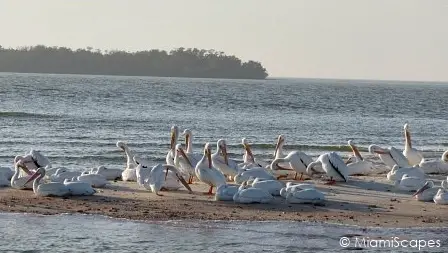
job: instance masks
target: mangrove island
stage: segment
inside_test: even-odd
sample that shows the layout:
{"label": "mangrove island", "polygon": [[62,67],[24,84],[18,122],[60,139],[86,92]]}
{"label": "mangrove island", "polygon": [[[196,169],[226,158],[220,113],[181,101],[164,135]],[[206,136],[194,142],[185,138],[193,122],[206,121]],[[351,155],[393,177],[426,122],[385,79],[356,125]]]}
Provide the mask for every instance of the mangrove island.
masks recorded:
{"label": "mangrove island", "polygon": [[193,48],[177,48],[169,52],[155,49],[147,51],[130,52],[117,50],[109,51],[103,51],[91,48],[73,50],[65,47],[49,47],[41,45],[36,46],[15,48],[4,48],[0,45],[0,72],[37,73],[73,74],[113,75],[136,76],[186,77],[205,78],[254,79],[265,79],[268,75],[266,69],[257,61],[242,62],[237,56],[227,55],[223,52]]}

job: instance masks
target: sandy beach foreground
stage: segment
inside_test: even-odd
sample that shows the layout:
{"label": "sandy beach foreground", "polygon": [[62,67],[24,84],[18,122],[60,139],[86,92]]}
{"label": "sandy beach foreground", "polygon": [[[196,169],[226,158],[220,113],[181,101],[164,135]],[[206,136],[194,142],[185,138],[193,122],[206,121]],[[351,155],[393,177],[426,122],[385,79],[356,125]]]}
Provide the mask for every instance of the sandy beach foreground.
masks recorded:
{"label": "sandy beach foreground", "polygon": [[[177,191],[163,192],[163,196],[158,196],[138,186],[135,182],[112,182],[107,188],[99,189],[97,195],[61,198],[39,197],[35,196],[32,191],[7,188],[0,189],[0,212],[23,212],[49,215],[63,213],[76,213],[99,214],[117,218],[124,218],[136,220],[198,219],[215,220],[280,220],[303,221],[316,221],[366,226],[397,227],[435,227],[448,226],[448,219],[446,215],[448,207],[430,203],[420,202],[411,197],[411,193],[399,192],[382,176],[376,177],[352,177],[350,182],[333,186],[324,185],[320,181],[315,181],[318,188],[327,194],[327,200],[325,205],[320,206],[297,204],[287,204],[283,198],[277,197],[273,204],[238,204],[231,202],[219,202],[214,200],[214,196],[208,196],[201,194],[207,191],[207,186],[201,183],[195,183],[191,186],[194,192],[190,194],[184,189]],[[444,177],[432,177],[436,181]]]}

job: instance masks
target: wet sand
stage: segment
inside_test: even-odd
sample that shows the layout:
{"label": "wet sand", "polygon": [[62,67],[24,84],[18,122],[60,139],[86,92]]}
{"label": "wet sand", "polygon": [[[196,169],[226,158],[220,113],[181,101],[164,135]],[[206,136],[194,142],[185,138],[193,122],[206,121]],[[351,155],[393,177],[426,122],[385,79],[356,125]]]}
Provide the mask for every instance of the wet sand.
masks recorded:
{"label": "wet sand", "polygon": [[[61,198],[49,197],[36,197],[31,190],[18,190],[11,188],[0,188],[0,212],[20,212],[35,213],[47,215],[65,213],[99,214],[119,218],[138,220],[194,219],[217,220],[274,220],[315,221],[366,226],[397,227],[433,227],[448,226],[448,220],[446,216],[448,206],[437,205],[431,202],[420,202],[411,197],[412,193],[397,191],[393,185],[382,175],[372,177],[352,177],[348,183],[339,183],[333,186],[324,185],[322,181],[316,180],[306,181],[316,183],[317,188],[325,192],[327,197],[326,204],[318,206],[305,204],[287,204],[283,198],[277,196],[273,204],[238,204],[231,202],[214,201],[214,196],[203,195],[209,187],[201,183],[195,183],[191,186],[194,192],[190,195],[184,187],[177,191],[164,191],[162,196],[158,196],[140,187],[134,182],[113,182],[105,188],[101,189],[93,196],[73,196]],[[445,176],[429,176],[436,181],[446,178]]]}

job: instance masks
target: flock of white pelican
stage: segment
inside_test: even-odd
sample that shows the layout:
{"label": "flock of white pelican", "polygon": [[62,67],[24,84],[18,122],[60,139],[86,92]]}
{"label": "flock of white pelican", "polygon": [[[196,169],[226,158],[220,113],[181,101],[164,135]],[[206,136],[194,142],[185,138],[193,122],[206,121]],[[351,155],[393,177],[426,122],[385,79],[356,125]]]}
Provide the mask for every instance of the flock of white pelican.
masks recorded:
{"label": "flock of white pelican", "polygon": [[83,172],[70,170],[64,167],[52,168],[49,159],[36,150],[32,150],[23,156],[15,156],[14,161],[14,170],[7,168],[0,168],[0,186],[10,186],[17,189],[32,189],[37,196],[91,195],[96,193],[95,189],[107,186],[111,180],[135,181],[138,185],[160,196],[162,191],[179,190],[182,186],[192,193],[190,186],[195,180],[209,186],[209,190],[203,194],[214,195],[216,201],[233,201],[239,203],[269,203],[277,196],[284,198],[287,203],[319,203],[325,201],[325,194],[317,189],[313,182],[287,182],[282,180],[293,174],[294,181],[301,181],[312,178],[314,174],[326,175],[328,184],[349,182],[351,176],[361,175],[384,174],[398,190],[414,192],[415,198],[420,201],[433,201],[437,204],[448,204],[447,180],[442,181],[441,186],[436,186],[434,181],[426,179],[428,174],[448,173],[448,151],[444,152],[441,160],[426,161],[421,152],[412,147],[408,124],[404,124],[405,143],[403,153],[393,147],[385,148],[371,144],[368,149],[371,154],[376,154],[386,166],[375,167],[372,162],[362,157],[358,149],[351,139],[347,142],[353,153],[345,162],[335,151],[322,154],[315,160],[304,152],[293,151],[286,155],[282,152],[285,139],[283,135],[278,136],[273,160],[269,163],[255,157],[247,140],[243,137],[242,144],[244,150],[243,161],[240,163],[229,157],[226,141],[220,138],[216,143],[216,149],[214,153],[210,143],[205,143],[202,153],[194,153],[192,142],[192,131],[186,128],[182,134],[185,138],[184,146],[178,142],[179,131],[177,126],[171,126],[170,148],[164,164],[156,164],[134,155],[126,143],[122,141],[117,141],[116,146],[124,151],[127,160],[125,169],[110,169],[103,166]]}

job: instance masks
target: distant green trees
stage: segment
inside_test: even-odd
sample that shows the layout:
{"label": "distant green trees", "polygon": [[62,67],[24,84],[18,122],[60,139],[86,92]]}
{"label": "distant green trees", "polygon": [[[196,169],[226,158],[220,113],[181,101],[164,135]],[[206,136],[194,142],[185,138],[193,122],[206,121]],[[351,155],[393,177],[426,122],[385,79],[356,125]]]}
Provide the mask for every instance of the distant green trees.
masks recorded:
{"label": "distant green trees", "polygon": [[178,48],[169,52],[162,50],[155,50],[133,52],[119,51],[103,51],[90,48],[73,50],[65,47],[48,47],[41,45],[29,47],[22,47],[14,49],[0,47],[0,72],[45,73],[76,74],[121,75],[150,76],[189,77],[212,78],[259,79],[265,79],[268,75],[265,68],[259,62],[253,61],[243,62],[235,56],[230,56],[218,51],[192,48]]}

